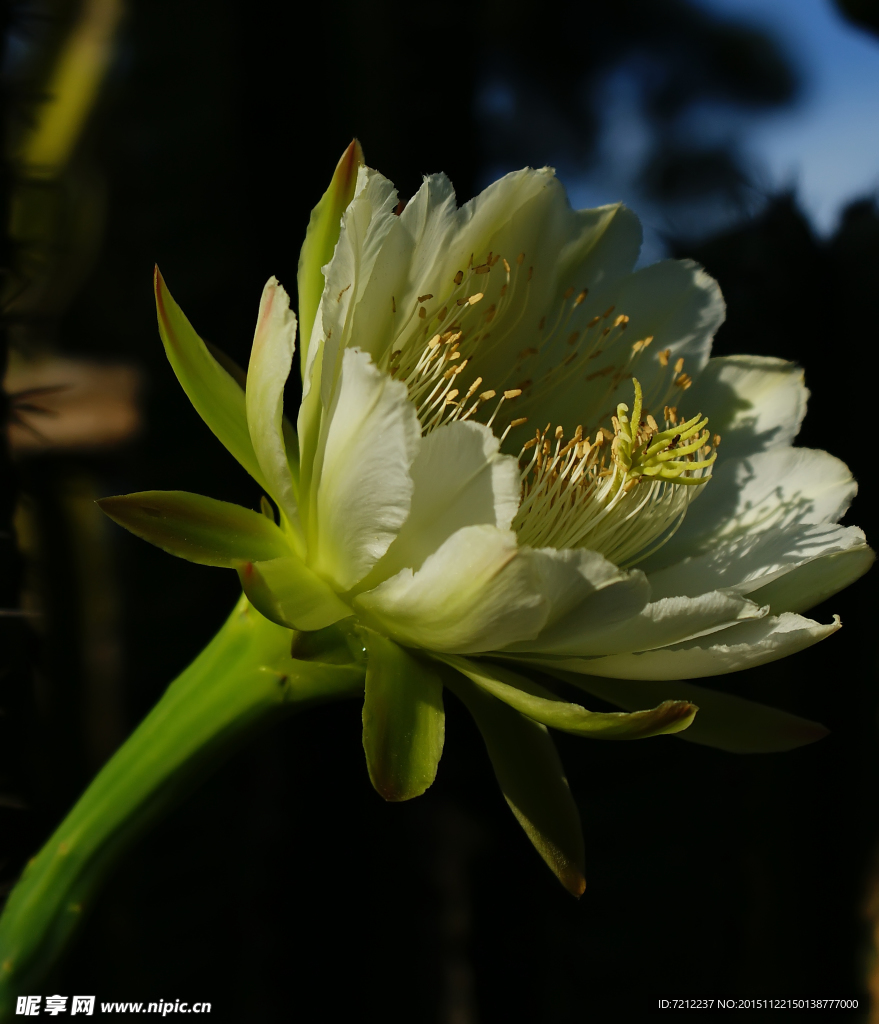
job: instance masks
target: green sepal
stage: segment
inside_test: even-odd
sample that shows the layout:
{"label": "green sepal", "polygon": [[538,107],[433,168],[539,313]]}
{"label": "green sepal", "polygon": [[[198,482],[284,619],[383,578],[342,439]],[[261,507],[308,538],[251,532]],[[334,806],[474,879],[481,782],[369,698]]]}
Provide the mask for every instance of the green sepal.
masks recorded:
{"label": "green sepal", "polygon": [[679,732],[690,727],[698,710],[697,706],[684,700],[665,701],[650,710],[638,710],[631,713],[608,713],[592,712],[577,704],[567,702],[536,682],[503,666],[451,655],[434,655],[457,670],[478,686],[530,718],[546,726],[577,735],[610,740],[629,740]]}
{"label": "green sepal", "polygon": [[294,554],[262,561],[252,561],[238,568],[244,592],[253,605],[269,620],[290,629],[309,631],[322,629],[352,614],[351,609],[340,600],[330,586]]}
{"label": "green sepal", "polygon": [[376,791],[387,801],[403,801],[422,795],[434,781],[443,749],[445,720],[442,695],[442,682],[434,670],[391,640],[365,627],[357,629],[367,649],[367,665],[363,714],[363,744],[370,778]]}
{"label": "green sepal", "polygon": [[583,675],[562,670],[546,669],[549,673],[621,708],[638,707],[664,694],[697,703],[700,712],[690,728],[679,735],[682,739],[734,753],[760,753],[783,752],[817,741],[828,734],[828,730],[822,725],[782,710],[691,683],[612,679]]}
{"label": "green sepal", "polygon": [[546,727],[521,714],[457,672],[449,671],[442,676],[446,685],[467,707],[482,735],[496,776],[507,803],[538,852],[566,889],[577,898],[585,891],[585,855],[579,814],[568,785],[556,748]]}
{"label": "green sepal", "polygon": [[169,292],[157,267],[155,267],[154,283],[159,329],[169,362],[192,405],[207,425],[232,455],[264,489],[268,490],[252,445],[246,419],[245,396],[238,382],[215,358],[193,328]]}
{"label": "green sepal", "polygon": [[355,138],[339,160],[329,187],[311,213],[305,239],[300,254],[297,277],[301,367],[304,374],[311,335],[325,284],[322,268],[331,261],[340,234],[342,215],[354,196],[359,167],[363,164],[363,153],[359,143]]}
{"label": "green sepal", "polygon": [[199,564],[236,568],[249,561],[271,559],[290,554],[290,547],[282,530],[264,515],[234,504],[183,491],[145,491],[99,499],[96,504],[113,520],[134,534],[174,555]]}

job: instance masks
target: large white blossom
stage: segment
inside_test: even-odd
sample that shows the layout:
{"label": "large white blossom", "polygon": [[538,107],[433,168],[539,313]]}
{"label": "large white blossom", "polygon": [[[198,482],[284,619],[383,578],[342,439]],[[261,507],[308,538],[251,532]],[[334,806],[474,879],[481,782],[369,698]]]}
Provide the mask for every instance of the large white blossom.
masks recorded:
{"label": "large white blossom", "polygon": [[[857,489],[848,467],[826,452],[793,447],[808,397],[801,369],[785,360],[748,356],[710,358],[712,337],[725,316],[718,284],[693,262],[667,260],[635,271],[641,236],[637,218],[620,204],[575,212],[551,169],[510,173],[459,209],[449,179],[432,174],[404,208],[390,182],[375,170],[347,166],[354,193],[341,218],[316,211],[299,278],[304,395],[295,432],[283,416],[283,391],[293,363],[297,324],[284,289],[272,278],[263,294],[246,382],[204,347],[159,279],[159,322],[174,369],[203,418],[276,503],[280,520],[182,493],[113,499],[104,507],[128,527],[186,558],[238,568],[248,597],[265,616],[301,632],[356,625],[368,654],[364,741],[374,782],[391,799],[415,795],[431,783],[442,744],[441,702],[431,676],[472,687],[463,694],[485,732],[488,696],[535,722],[592,735],[646,735],[684,729],[699,706],[723,697],[677,681],[724,674],[794,654],[840,628],[800,614],[858,578],[873,559],[860,529],[837,525]],[[684,698],[634,715],[592,714],[535,684],[530,668],[564,678],[625,708],[638,708],[651,680],[655,699]],[[763,708],[781,718],[775,750],[814,737],[806,722]],[[407,743],[428,751],[405,784],[398,782]],[[319,229],[336,245],[321,277],[313,269]],[[528,831],[551,864],[559,850],[542,847],[533,820]],[[392,724],[394,704],[410,707],[405,723]],[[506,793],[520,819],[529,815]]]}
{"label": "large white blossom", "polygon": [[[711,339],[725,313],[717,284],[691,261],[666,261],[634,272],[640,239],[638,220],[621,205],[574,212],[551,170],[509,173],[460,210],[448,179],[432,175],[400,214],[392,183],[363,167],[343,224],[307,349],[304,402],[299,417],[299,488],[293,487],[280,422],[280,395],[292,361],[295,324],[285,292],[272,280],[266,287],[250,368],[247,408],[253,450],[289,525],[298,557],[330,591],[322,626],[351,613],[404,645],[444,653],[546,659],[591,675],[647,679],[692,678],[730,672],[799,651],[837,629],[798,615],[863,573],[870,559],[861,530],[836,525],[856,490],[847,466],[823,452],[791,447],[807,405],[802,370],[781,360],[745,356],[709,360]],[[594,481],[582,471],[584,441],[612,436],[617,403],[633,403],[633,376],[643,389],[642,430],[650,434],[649,417],[667,433],[663,409],[678,422],[702,415],[722,442],[712,478],[695,486],[643,475],[628,492],[613,475]],[[523,484],[548,491],[521,514]],[[618,502],[596,493],[606,480],[615,483]],[[643,561],[643,555],[677,525],[673,537]],[[294,598],[288,609],[290,626],[300,626]],[[535,453],[552,466],[537,477]],[[518,456],[537,429],[541,439]]]}

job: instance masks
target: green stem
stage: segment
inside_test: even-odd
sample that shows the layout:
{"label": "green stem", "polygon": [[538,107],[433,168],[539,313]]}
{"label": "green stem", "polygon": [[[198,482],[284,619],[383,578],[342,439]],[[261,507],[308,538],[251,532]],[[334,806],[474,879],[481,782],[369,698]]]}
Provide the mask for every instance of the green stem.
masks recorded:
{"label": "green stem", "polygon": [[205,767],[233,747],[242,734],[262,720],[305,705],[363,692],[363,671],[354,666],[295,660],[290,656],[293,633],[264,619],[243,597],[221,630],[193,663],[172,683],[154,709],[104,767],[39,853],[28,863],[0,918],[0,1021],[14,1014],[15,995],[34,988],[62,951],[112,865],[149,823],[187,792]]}

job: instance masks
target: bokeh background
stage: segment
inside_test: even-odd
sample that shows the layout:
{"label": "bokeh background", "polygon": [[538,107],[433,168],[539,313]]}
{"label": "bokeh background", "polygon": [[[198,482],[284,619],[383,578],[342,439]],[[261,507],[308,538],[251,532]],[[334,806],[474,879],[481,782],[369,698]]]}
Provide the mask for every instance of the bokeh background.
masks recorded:
{"label": "bokeh background", "polygon": [[[670,255],[695,257],[720,281],[730,309],[714,350],[784,356],[802,363],[813,396],[800,443],[829,450],[851,464],[862,488],[846,520],[876,533],[876,352],[879,336],[879,5],[873,0],[480,0],[465,6],[342,1],[304,6],[276,0],[23,0],[5,9],[3,322],[8,350],[0,538],[0,854],[6,889],[92,776],[221,623],[238,594],[235,575],[181,562],[126,535],[97,512],[94,497],[152,488],[185,489],[255,506],[260,493],[189,407],[161,353],[150,289],[154,261],[202,336],[245,364],[262,284],[273,273],[292,289],[307,216],[352,136],[407,197],[427,172],[447,170],[464,201],[505,170],[554,164],[577,206],[625,200],[645,221],[644,262]],[[717,686],[827,723],[829,738],[791,754],[738,757],[666,737],[622,745],[557,737],[585,827],[589,888],[575,903],[547,871],[504,805],[476,730],[450,695],[445,755],[435,787],[411,805],[385,805],[370,787],[360,746],[360,707],[341,703],[291,719],[241,749],[125,859],[45,992],[94,992],[101,999],[210,999],[218,1021],[380,1020],[395,1024],[577,1024],[649,1017],[659,997],[844,997],[861,1001],[853,1020],[878,1020],[874,930],[879,915],[876,576],[869,576],[813,613],[841,615],[846,629],[817,648],[776,664],[715,680]]]}

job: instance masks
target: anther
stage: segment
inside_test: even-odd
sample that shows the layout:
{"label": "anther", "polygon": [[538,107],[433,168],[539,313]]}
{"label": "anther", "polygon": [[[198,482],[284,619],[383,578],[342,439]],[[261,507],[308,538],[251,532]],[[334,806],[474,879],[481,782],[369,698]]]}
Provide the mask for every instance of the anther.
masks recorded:
{"label": "anther", "polygon": [[658,352],[658,361],[662,367],[667,367],[671,353],[670,349],[666,349]]}
{"label": "anther", "polygon": [[454,275],[454,281],[455,285],[460,285],[463,279],[464,272],[460,270]]}
{"label": "anther", "polygon": [[574,303],[575,308],[576,307],[580,306],[588,295],[588,288],[584,288],[578,295]]}
{"label": "anther", "polygon": [[483,383],[483,377],[477,377],[469,387],[464,397],[465,402],[469,398],[471,394],[475,394],[477,389],[478,389],[479,385]]}

